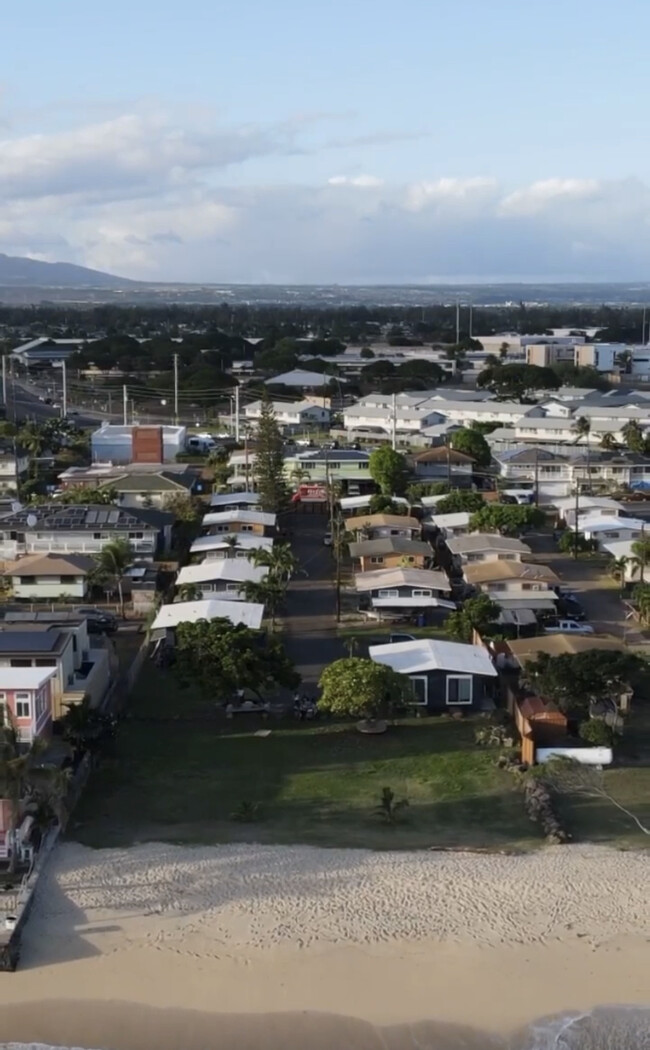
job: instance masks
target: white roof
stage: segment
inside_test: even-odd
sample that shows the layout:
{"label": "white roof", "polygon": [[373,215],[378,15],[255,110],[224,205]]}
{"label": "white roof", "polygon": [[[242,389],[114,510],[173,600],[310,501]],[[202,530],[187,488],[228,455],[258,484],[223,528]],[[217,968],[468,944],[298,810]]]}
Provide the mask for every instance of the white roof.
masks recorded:
{"label": "white roof", "polygon": [[190,602],[180,602],[161,606],[151,627],[151,631],[165,630],[176,627],[179,623],[188,622],[195,623],[201,620],[211,620],[217,618],[227,618],[234,624],[242,623],[246,626],[255,629],[259,629],[263,619],[264,606],[260,604],[210,599]]}
{"label": "white roof", "polygon": [[410,674],[431,670],[441,670],[495,677],[497,673],[487,650],[480,646],[444,641],[436,639],[422,638],[413,641],[374,646],[369,647],[369,655],[374,661],[388,666],[399,673]]}
{"label": "white roof", "polygon": [[182,586],[186,584],[196,584],[222,580],[241,583],[248,582],[260,583],[268,574],[268,566],[255,566],[246,559],[232,558],[225,559],[212,559],[199,564],[187,565],[181,568],[176,579],[176,586]]}
{"label": "white roof", "polygon": [[[587,508],[601,508],[622,511],[624,510],[622,503],[608,497],[604,497],[589,496],[580,494],[578,501],[579,510],[583,510]],[[575,496],[569,498],[556,500],[556,505],[559,511],[574,511],[576,502]]]}
{"label": "white roof", "polygon": [[252,506],[259,502],[259,493],[245,492],[235,495],[231,493],[213,494],[210,500],[210,506],[214,508],[227,507],[234,504],[243,505],[248,504]]}
{"label": "white roof", "polygon": [[257,524],[269,528],[275,526],[277,516],[272,513],[243,509],[230,511],[210,512],[204,516],[202,523],[204,526],[220,524],[227,524],[231,522],[236,522],[246,524]]}
{"label": "white roof", "polygon": [[[368,507],[373,497],[372,493],[364,496],[342,497],[339,502],[342,510],[347,510],[360,509]],[[408,506],[408,501],[401,497],[391,496],[391,500],[396,504]]]}
{"label": "white roof", "polygon": [[555,611],[558,596],[552,590],[538,591],[525,591],[521,589],[510,588],[507,592],[488,592],[489,598],[504,609],[532,609],[548,611]]}
{"label": "white roof", "polygon": [[1,667],[0,672],[0,690],[37,690],[50,678],[56,673],[56,668],[26,667],[15,668],[11,667]]}
{"label": "white roof", "polygon": [[602,548],[609,553],[616,559],[623,557],[630,558],[634,556],[633,545],[636,541],[630,539],[626,540],[608,541],[602,544]]}
{"label": "white roof", "polygon": [[440,571],[436,571],[407,568],[389,568],[355,574],[355,587],[357,591],[367,591],[387,587],[406,586],[421,587],[445,592],[450,590],[450,584],[446,574]]}
{"label": "white roof", "polygon": [[583,532],[618,531],[643,531],[648,523],[640,519],[636,519],[623,517],[596,517],[580,516],[578,519],[578,530]]}
{"label": "white roof", "polygon": [[252,533],[233,533],[229,534],[220,534],[213,536],[202,536],[193,541],[190,550],[190,554],[199,554],[214,550],[226,549],[231,545],[228,541],[234,538],[237,542],[237,548],[249,550],[261,548],[271,550],[273,546],[273,537],[265,537]]}
{"label": "white roof", "polygon": [[[288,372],[275,376],[270,379],[265,381],[267,385],[281,385],[303,387],[316,387],[327,386],[332,380],[332,376],[302,369],[295,369]],[[346,380],[336,377],[339,382],[346,382]]]}
{"label": "white roof", "polygon": [[435,525],[442,529],[447,528],[456,528],[469,526],[471,515],[469,512],[455,512],[457,513],[440,514],[432,515],[430,519]]}

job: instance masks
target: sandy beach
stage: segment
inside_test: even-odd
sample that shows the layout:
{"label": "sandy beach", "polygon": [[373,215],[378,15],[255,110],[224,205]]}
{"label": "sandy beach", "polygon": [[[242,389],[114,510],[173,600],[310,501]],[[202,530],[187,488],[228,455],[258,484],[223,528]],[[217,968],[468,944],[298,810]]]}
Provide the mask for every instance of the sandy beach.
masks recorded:
{"label": "sandy beach", "polygon": [[[53,855],[25,933],[19,971],[0,977],[0,1040],[40,1041],[128,1050],[151,1045],[152,1026],[159,1046],[172,1045],[181,1031],[184,1046],[205,1045],[207,1024],[213,1046],[276,1047],[293,1046],[298,1025],[311,1046],[406,1046],[398,1032],[428,1023],[462,1025],[504,1033],[545,1015],[587,1011],[600,1004],[650,1004],[650,854],[583,846],[557,847],[522,856],[427,853],[384,853],[257,846],[187,847],[148,845],[125,850],[95,851],[67,843]],[[344,1043],[331,1026],[344,1025]],[[33,1009],[44,1000],[56,1001],[50,1008]]]}

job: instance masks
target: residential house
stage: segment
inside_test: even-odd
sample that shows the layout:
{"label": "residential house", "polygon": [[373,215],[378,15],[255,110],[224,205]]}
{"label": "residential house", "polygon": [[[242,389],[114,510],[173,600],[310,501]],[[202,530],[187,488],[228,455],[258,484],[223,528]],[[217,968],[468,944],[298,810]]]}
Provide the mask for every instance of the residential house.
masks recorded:
{"label": "residential house", "polygon": [[643,574],[641,564],[636,559],[633,547],[636,541],[629,539],[622,540],[601,540],[599,546],[616,560],[626,559],[623,569],[623,577],[621,582],[627,584],[639,583]]}
{"label": "residential house", "polygon": [[474,533],[447,539],[447,547],[457,560],[459,564],[494,561],[514,561],[521,562],[523,558],[531,554],[530,548],[519,539],[502,536],[498,534]]}
{"label": "residential house", "polygon": [[641,519],[634,519],[621,516],[608,518],[609,517],[587,515],[578,517],[577,531],[583,534],[587,540],[592,540],[600,547],[606,542],[629,540],[633,541],[642,539],[647,529],[647,522]]}
{"label": "residential house", "polygon": [[85,598],[89,588],[89,579],[96,568],[96,560],[88,555],[77,555],[35,554],[5,564],[3,576],[10,580],[14,598],[32,601],[53,601],[60,600],[62,595],[80,600]]}
{"label": "residential house", "polygon": [[51,365],[66,360],[75,353],[84,345],[96,341],[88,338],[62,338],[38,337],[11,350],[12,356],[17,359],[21,364],[28,368],[33,365]]}
{"label": "residential house", "polygon": [[555,614],[557,610],[558,594],[551,587],[539,590],[532,589],[525,580],[520,586],[517,581],[510,581],[506,589],[488,589],[487,593],[489,598],[499,606],[503,613],[515,613],[532,611],[537,614],[542,613]]}
{"label": "residential house", "polygon": [[[283,402],[272,402],[272,406],[278,425],[286,432],[293,432],[307,429],[328,428],[330,420],[330,409],[307,399],[291,403]],[[263,401],[256,401],[246,405],[244,410],[245,418],[252,422],[257,423],[261,417]]]}
{"label": "residential house", "polygon": [[115,490],[115,503],[126,508],[154,507],[164,510],[169,499],[178,495],[190,495],[203,492],[203,483],[197,470],[187,465],[171,464],[134,463],[124,467],[97,465],[89,467],[71,467],[59,475],[59,481],[63,490],[82,487]]}
{"label": "residential house", "polygon": [[213,493],[210,499],[210,507],[214,512],[250,509],[255,509],[259,502],[259,495],[254,492],[244,492],[240,493]]}
{"label": "residential house", "polygon": [[424,531],[432,529],[439,532],[447,539],[453,537],[467,534],[469,531],[469,525],[472,515],[468,512],[455,512],[457,513],[438,514],[434,514],[423,520]]}
{"label": "residential house", "polygon": [[246,532],[201,536],[194,540],[190,548],[190,555],[194,561],[228,558],[248,559],[251,550],[260,549],[271,550],[273,546],[273,538]]}
{"label": "residential house", "polygon": [[0,559],[13,560],[22,555],[39,553],[96,554],[107,544],[119,539],[128,540],[140,560],[152,560],[160,548],[169,546],[173,516],[160,511],[146,509],[130,510],[109,505],[67,505],[52,503],[21,509],[0,518]]}
{"label": "residential house", "polygon": [[0,496],[16,496],[20,486],[28,473],[29,465],[29,454],[13,441],[0,441]]}
{"label": "residential house", "polygon": [[374,492],[376,487],[372,479],[369,468],[369,458],[370,454],[366,451],[354,449],[314,449],[285,456],[284,472],[290,482],[317,482],[339,484],[348,495],[360,495],[368,491]]}
{"label": "residential house", "polygon": [[196,586],[204,599],[212,598],[239,601],[246,600],[242,585],[248,582],[261,583],[268,574],[268,567],[255,566],[247,560],[231,558],[223,559],[211,559],[198,564],[193,564],[182,567],[176,579],[175,587],[179,590],[186,586]]}
{"label": "residential house", "polygon": [[397,536],[412,539],[420,538],[421,531],[421,524],[417,519],[403,515],[380,513],[349,517],[346,522],[346,530],[357,534],[357,538],[374,539]]}
{"label": "residential house", "polygon": [[428,638],[423,638],[410,641],[369,647],[370,658],[410,678],[413,690],[413,704],[431,711],[446,711],[459,708],[466,710],[492,710],[494,706],[494,689],[497,673],[489,654],[482,646],[451,642]]}
{"label": "residential house", "polygon": [[574,496],[569,499],[559,499],[556,503],[559,518],[572,528],[575,524],[576,516],[576,503],[578,518],[582,515],[593,517],[608,518],[625,516],[625,508],[621,502],[605,496],[593,496],[580,494],[578,499]]}
{"label": "residential house", "polygon": [[387,435],[392,433],[411,434],[419,432],[429,426],[444,423],[444,416],[439,404],[433,404],[429,394],[425,392],[421,394],[400,393],[393,396],[375,392],[344,408],[343,415],[343,426],[349,432],[362,432],[368,428],[381,430]]}
{"label": "residential house", "polygon": [[372,569],[410,567],[423,569],[428,567],[431,562],[433,553],[429,544],[419,540],[412,540],[401,537],[386,537],[379,539],[364,540],[351,543],[349,547],[351,557],[360,562],[362,572]]}
{"label": "residential house", "polygon": [[[339,502],[342,513],[346,520],[351,517],[355,517],[357,513],[368,509],[373,497],[373,493],[368,493],[363,496],[358,496],[342,497]],[[401,497],[392,496],[391,501],[396,504],[408,508],[409,504],[407,500]]]}
{"label": "residential house", "polygon": [[204,533],[212,535],[248,533],[269,537],[275,535],[277,518],[275,514],[262,512],[256,510],[238,509],[234,510],[210,512],[203,516],[202,525]]}
{"label": "residential house", "polygon": [[228,461],[228,466],[230,471],[230,475],[228,479],[228,485],[235,489],[244,488],[247,492],[252,485],[256,458],[255,452],[247,449],[243,451],[233,451],[230,455]]}
{"label": "residential house", "polygon": [[497,659],[497,666],[513,664],[524,671],[527,664],[535,661],[543,654],[553,657],[564,655],[571,655],[598,650],[623,651],[626,643],[609,635],[571,635],[559,633],[506,641],[505,646],[507,653],[501,660]]}
{"label": "residential house", "polygon": [[52,680],[55,674],[53,669],[41,667],[12,667],[2,666],[0,670],[0,724],[14,727],[22,744],[30,745],[37,739],[46,740],[50,737],[52,722]]}
{"label": "residential house", "polygon": [[[643,429],[648,429],[643,423],[643,409],[638,416],[634,409],[626,410],[611,409],[605,418],[590,416],[590,431],[588,435],[578,437],[575,430],[576,418],[565,419],[548,417],[543,418],[533,417],[522,418],[509,428],[500,427],[485,436],[495,456],[500,451],[516,448],[524,444],[542,444],[555,452],[564,453],[568,445],[598,447],[605,434],[611,435],[614,440],[622,445],[625,441],[623,431],[627,422],[632,418],[637,418]],[[577,416],[584,415],[581,408]]]}
{"label": "residential house", "polygon": [[448,482],[452,488],[467,488],[471,486],[474,466],[474,461],[470,456],[455,450],[446,445],[442,445],[427,450],[413,457],[413,466],[414,474],[417,480],[433,482],[439,481]]}
{"label": "residential house", "polygon": [[455,609],[455,603],[445,600],[449,596],[450,588],[449,580],[443,572],[420,569],[396,568],[362,572],[355,575],[355,589],[361,597],[361,606],[375,609],[392,608],[390,609],[409,608],[416,609],[437,607]]}
{"label": "residential house", "polygon": [[505,561],[486,561],[473,564],[464,564],[463,573],[466,582],[469,586],[485,592],[534,591],[545,591],[560,582],[557,575],[548,567],[527,562]]}
{"label": "residential house", "polygon": [[212,599],[178,602],[161,606],[155,619],[151,626],[151,636],[153,640],[163,639],[173,644],[175,629],[182,623],[196,623],[202,620],[210,620],[220,618],[228,619],[232,624],[241,624],[253,629],[259,629],[262,623],[264,608],[262,604]]}

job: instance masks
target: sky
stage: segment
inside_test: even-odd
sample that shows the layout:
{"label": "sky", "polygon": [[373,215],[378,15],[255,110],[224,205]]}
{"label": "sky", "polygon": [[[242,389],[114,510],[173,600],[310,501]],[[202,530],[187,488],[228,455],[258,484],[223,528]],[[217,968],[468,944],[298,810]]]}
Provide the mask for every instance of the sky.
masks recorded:
{"label": "sky", "polygon": [[647,280],[650,273],[650,3],[646,0],[221,0],[90,3],[86,0],[24,0],[3,7],[3,60],[0,69],[0,251],[50,261],[63,260],[142,280],[229,283],[426,283],[512,280],[555,281]]}

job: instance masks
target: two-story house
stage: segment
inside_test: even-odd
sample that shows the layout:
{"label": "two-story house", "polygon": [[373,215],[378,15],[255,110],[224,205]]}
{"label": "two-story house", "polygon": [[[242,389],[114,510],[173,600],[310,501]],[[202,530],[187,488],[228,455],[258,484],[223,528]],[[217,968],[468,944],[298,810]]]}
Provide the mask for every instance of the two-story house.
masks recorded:
{"label": "two-story house", "polygon": [[50,736],[52,723],[52,681],[56,672],[52,669],[34,666],[30,667],[21,667],[1,666],[0,671],[0,724],[14,727],[22,744],[30,745],[37,739],[45,740]]}
{"label": "two-story house", "polygon": [[[325,429],[329,426],[330,418],[330,409],[307,399],[291,403],[283,402],[273,402],[272,405],[278,425],[286,432],[290,433],[308,428],[318,428]],[[257,423],[261,417],[263,401],[256,401],[246,405],[244,410],[245,418],[253,423]]]}
{"label": "two-story house", "polygon": [[273,544],[273,538],[247,532],[240,532],[234,533],[222,533],[215,535],[198,536],[193,542],[190,548],[190,556],[194,563],[210,559],[248,559],[251,550],[258,549],[272,550]]}
{"label": "two-story house", "polygon": [[27,475],[29,464],[29,454],[13,441],[4,441],[0,442],[0,496],[16,496],[20,485]]}
{"label": "two-story house", "polygon": [[428,568],[432,560],[433,552],[429,544],[419,540],[412,540],[401,537],[386,537],[380,539],[364,540],[351,543],[349,549],[352,559],[358,561],[362,572],[372,569],[409,567],[418,568]]}
{"label": "two-story house", "polygon": [[127,508],[153,507],[164,510],[171,497],[182,495],[191,495],[203,491],[203,483],[197,470],[183,464],[167,464],[135,463],[120,467],[105,464],[86,467],[72,467],[61,473],[58,479],[63,489],[96,488],[115,491],[115,504]]}
{"label": "two-story house", "polygon": [[284,471],[290,483],[305,482],[338,483],[348,495],[360,495],[366,492],[374,492],[376,487],[369,471],[369,452],[357,449],[314,449],[285,456]]}
{"label": "two-story house", "polygon": [[246,533],[271,537],[275,534],[277,518],[275,514],[255,510],[241,509],[210,512],[203,516],[202,525],[203,533],[213,535]]}
{"label": "two-story house", "polygon": [[394,568],[356,573],[354,583],[356,592],[360,595],[360,608],[387,609],[411,608],[415,609],[443,607],[452,610],[456,604],[447,600],[450,589],[450,583],[445,573],[431,570],[406,568]]}
{"label": "two-story house", "polygon": [[473,533],[466,535],[449,538],[446,542],[449,550],[460,565],[473,562],[514,561],[521,562],[523,558],[531,555],[531,549],[520,540],[512,537],[505,537],[498,534]]}
{"label": "two-story house", "polygon": [[66,505],[54,503],[20,509],[0,518],[0,559],[13,560],[24,554],[60,553],[65,554],[97,554],[108,543],[121,539],[129,542],[139,560],[152,560],[161,546],[170,540],[173,517],[160,511],[142,509],[137,511],[106,505]]}
{"label": "two-story house", "polygon": [[427,481],[432,482],[441,481],[448,482],[452,488],[467,488],[471,486],[473,470],[475,465],[473,459],[469,456],[453,449],[446,445],[440,445],[413,456],[413,467],[415,476],[418,481]]}
{"label": "two-story house", "polygon": [[425,638],[369,647],[369,658],[409,678],[412,686],[412,705],[434,711],[447,711],[460,708],[464,710],[493,710],[497,672],[489,654],[482,646]]}
{"label": "two-story house", "polygon": [[201,593],[201,597],[205,599],[211,598],[240,601],[246,600],[243,585],[247,583],[261,583],[268,574],[268,568],[264,566],[255,566],[247,560],[231,558],[207,560],[199,564],[192,564],[182,567],[176,579],[176,590],[189,586],[196,587]]}
{"label": "two-story house", "polygon": [[378,513],[351,517],[346,520],[346,528],[349,532],[357,534],[357,538],[374,539],[389,537],[403,537],[409,539],[416,539],[420,537],[421,531],[421,525],[417,519],[403,515]]}
{"label": "two-story house", "polygon": [[96,561],[89,555],[65,554],[37,554],[29,555],[12,562],[5,563],[3,576],[10,581],[14,598],[36,602],[61,600],[62,596],[83,600],[88,592],[90,580],[97,565]]}

